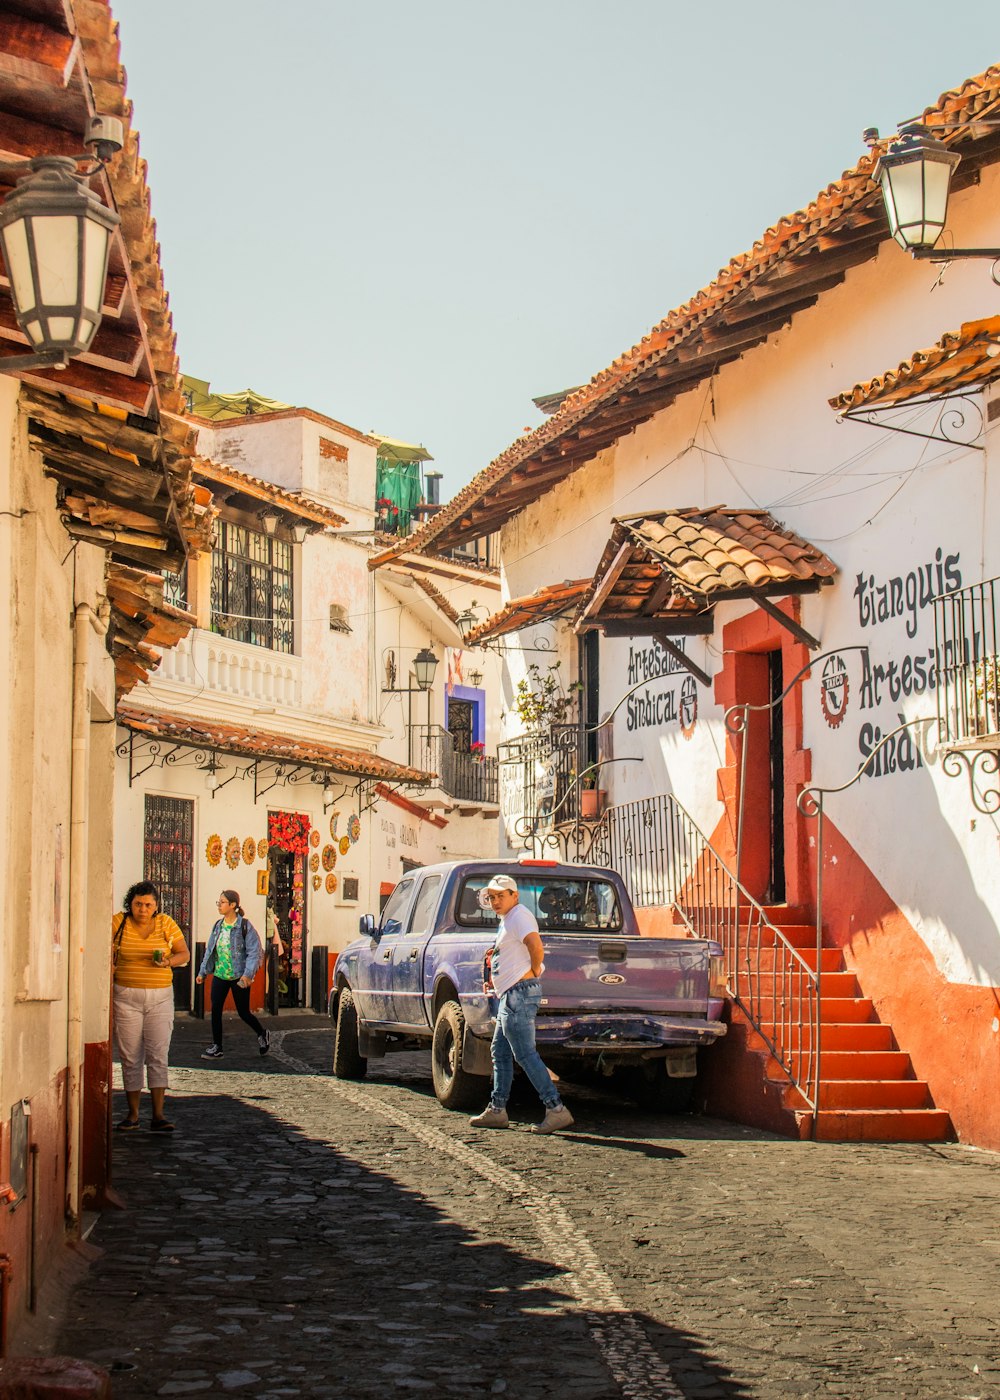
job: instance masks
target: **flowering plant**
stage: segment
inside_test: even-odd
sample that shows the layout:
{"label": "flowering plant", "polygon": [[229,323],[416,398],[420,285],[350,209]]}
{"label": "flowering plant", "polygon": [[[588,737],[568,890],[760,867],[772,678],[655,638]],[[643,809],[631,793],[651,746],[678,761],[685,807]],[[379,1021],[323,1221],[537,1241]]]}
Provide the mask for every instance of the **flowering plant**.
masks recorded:
{"label": "flowering plant", "polygon": [[376,510],[378,514],[384,518],[391,514],[398,515],[398,506],[389,498],[384,496],[377,499],[376,504]]}
{"label": "flowering plant", "polygon": [[470,753],[474,760],[478,762],[482,762],[485,756],[485,744],[481,741],[475,741],[470,746]]}
{"label": "flowering plant", "polygon": [[268,839],[270,844],[296,855],[303,855],[307,853],[311,823],[308,816],[302,814],[280,813],[269,813],[268,822]]}

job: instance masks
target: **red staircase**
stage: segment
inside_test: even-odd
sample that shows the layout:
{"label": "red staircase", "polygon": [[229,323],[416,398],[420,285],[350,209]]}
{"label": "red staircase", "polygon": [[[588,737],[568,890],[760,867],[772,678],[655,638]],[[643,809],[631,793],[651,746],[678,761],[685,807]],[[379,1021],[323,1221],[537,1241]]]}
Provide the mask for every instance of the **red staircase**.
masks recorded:
{"label": "red staircase", "polygon": [[[760,1055],[769,1096],[779,1091],[790,1133],[804,1138],[814,1136],[819,1140],[944,1141],[955,1137],[948,1113],[935,1108],[926,1082],[916,1079],[909,1055],[898,1047],[891,1026],[879,1021],[871,1000],[863,996],[854,973],[846,968],[842,950],[822,947],[820,954],[820,1079],[815,1129],[813,1134],[813,1114],[802,1094],[790,1083],[770,1051],[764,1036],[754,1029],[738,1003],[732,1003],[732,1023],[745,1025],[747,1049]],[[813,971],[817,968],[816,931],[803,912],[786,906],[764,906],[765,914]],[[775,967],[774,936],[765,934],[757,958],[755,976],[758,1009],[766,1007],[774,989]],[[765,1011],[758,1010],[761,1030],[775,1039],[783,1034],[786,1043],[809,1045],[813,1032],[810,1026],[780,1032]]]}

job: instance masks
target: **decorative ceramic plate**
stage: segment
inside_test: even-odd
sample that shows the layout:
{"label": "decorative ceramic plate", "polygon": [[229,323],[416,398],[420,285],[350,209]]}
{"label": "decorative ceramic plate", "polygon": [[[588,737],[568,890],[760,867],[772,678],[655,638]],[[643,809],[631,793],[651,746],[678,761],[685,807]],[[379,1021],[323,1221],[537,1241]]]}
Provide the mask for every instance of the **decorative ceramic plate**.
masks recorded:
{"label": "decorative ceramic plate", "polygon": [[349,818],[347,828],[347,833],[351,844],[356,843],[360,836],[361,832],[361,824],[358,815],[352,814]]}
{"label": "decorative ceramic plate", "polygon": [[235,869],[240,865],[241,851],[241,843],[239,838],[234,836],[227,840],[225,850],[225,857],[227,865],[230,869]]}
{"label": "decorative ceramic plate", "polygon": [[266,858],[268,853],[268,842],[265,838],[261,838],[257,844],[257,852],[258,858],[262,860]]}
{"label": "decorative ceramic plate", "polygon": [[332,845],[328,845],[323,848],[322,855],[322,863],[324,871],[332,871],[336,864],[336,848]]}
{"label": "decorative ceramic plate", "polygon": [[331,894],[337,889],[338,879],[335,874],[331,873],[326,876],[325,886],[326,892]]}
{"label": "decorative ceramic plate", "polygon": [[217,834],[212,834],[208,839],[206,846],[206,858],[211,867],[216,867],[220,864],[223,853],[223,845],[221,836]]}
{"label": "decorative ceramic plate", "polygon": [[314,873],[319,870],[320,862],[320,857],[318,852],[313,852],[309,858],[309,870]]}
{"label": "decorative ceramic plate", "polygon": [[310,831],[309,842],[310,846],[317,847],[320,845],[320,832],[315,828]]}
{"label": "decorative ceramic plate", "polygon": [[244,863],[248,865],[253,865],[256,860],[256,851],[257,845],[254,838],[249,837],[243,842],[242,853]]}
{"label": "decorative ceramic plate", "polygon": [[341,855],[347,855],[349,851],[351,842],[349,836],[345,835],[340,838],[339,847]]}
{"label": "decorative ceramic plate", "polygon": [[318,874],[314,874],[312,878],[312,886],[315,892],[320,889],[322,882],[322,877]]}
{"label": "decorative ceramic plate", "polygon": [[335,811],[330,818],[330,834],[332,839],[336,840],[337,836],[337,829],[340,813]]}

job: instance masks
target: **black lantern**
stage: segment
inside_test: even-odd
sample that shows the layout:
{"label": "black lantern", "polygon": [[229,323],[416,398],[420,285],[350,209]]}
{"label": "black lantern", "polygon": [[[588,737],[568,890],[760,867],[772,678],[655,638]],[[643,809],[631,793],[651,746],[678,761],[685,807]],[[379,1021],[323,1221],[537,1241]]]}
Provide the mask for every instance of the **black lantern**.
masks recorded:
{"label": "black lantern", "polygon": [[961,158],[922,127],[914,126],[904,129],[877,162],[871,178],[881,186],[892,236],[905,250],[930,249],[936,244],[945,227],[951,177]]}
{"label": "black lantern", "polygon": [[458,615],[456,619],[456,625],[461,635],[463,642],[467,640],[470,633],[476,626],[479,620],[475,612],[470,607]]}
{"label": "black lantern", "polygon": [[413,667],[419,689],[423,691],[429,691],[433,684],[436,670],[439,660],[429,648],[423,648],[417,654],[414,660]]}
{"label": "black lantern", "polygon": [[9,358],[0,363],[3,369],[27,368],[45,364],[65,367],[68,358],[88,351],[101,320],[111,234],[121,221],[117,213],[103,205],[84,178],[76,174],[76,161],[70,157],[42,156],[30,161],[29,173],[20,179],[13,194],[0,207],[0,246],[8,273],[18,325],[35,351],[34,356]]}
{"label": "black lantern", "polygon": [[275,535],[282,517],[279,512],[272,508],[267,508],[259,513],[259,519],[266,534],[273,537]]}
{"label": "black lantern", "polygon": [[[961,157],[918,124],[904,127],[897,138],[877,161],[871,178],[880,185],[893,238],[915,258],[941,262],[973,258],[1000,259],[1000,248],[972,248],[936,247],[945,227],[951,179]],[[866,132],[866,139],[878,140],[878,131],[873,128]]]}

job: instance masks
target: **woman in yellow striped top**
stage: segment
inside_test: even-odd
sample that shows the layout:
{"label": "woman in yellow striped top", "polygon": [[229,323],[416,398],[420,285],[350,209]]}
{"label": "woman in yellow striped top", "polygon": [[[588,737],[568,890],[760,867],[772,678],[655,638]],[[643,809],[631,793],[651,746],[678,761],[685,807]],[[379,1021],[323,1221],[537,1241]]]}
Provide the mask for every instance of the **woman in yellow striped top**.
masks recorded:
{"label": "woman in yellow striped top", "polygon": [[174,1127],[164,1116],[164,1097],[168,1085],[167,1060],[174,1016],[172,976],[173,968],[186,965],[190,956],[183,933],[173,919],[160,912],[157,888],[146,880],[132,885],[126,894],[123,911],[112,918],[114,1027],[129,1112],[117,1125],[119,1130],[137,1129],[144,1063],[153,1111],[151,1130],[169,1133]]}

